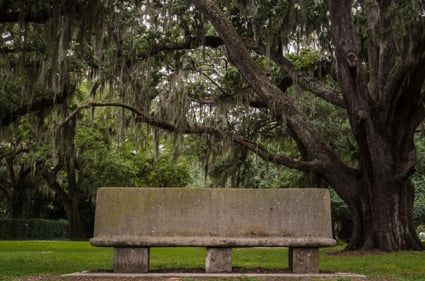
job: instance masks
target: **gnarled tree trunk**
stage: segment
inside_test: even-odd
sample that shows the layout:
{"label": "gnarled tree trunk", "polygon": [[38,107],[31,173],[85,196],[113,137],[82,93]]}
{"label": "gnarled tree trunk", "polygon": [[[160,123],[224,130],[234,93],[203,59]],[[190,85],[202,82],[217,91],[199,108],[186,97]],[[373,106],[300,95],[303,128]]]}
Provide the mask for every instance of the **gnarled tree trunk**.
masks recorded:
{"label": "gnarled tree trunk", "polygon": [[363,249],[371,249],[375,248],[387,251],[402,250],[412,249],[413,250],[421,250],[423,247],[417,236],[413,226],[412,217],[414,190],[410,182],[406,182],[401,189],[399,185],[393,186],[388,185],[378,187],[385,189],[378,194],[367,193],[367,190],[378,189],[377,186],[373,187],[365,186],[365,193],[360,193],[356,201],[348,204],[351,211],[354,225],[352,236],[346,248],[350,250]]}
{"label": "gnarled tree trunk", "polygon": [[[365,249],[376,248],[387,251],[410,249],[418,250],[424,248],[417,237],[413,224],[412,215],[414,199],[414,188],[409,178],[413,170],[416,155],[413,140],[414,130],[398,128],[392,133],[390,128],[401,127],[409,121],[402,120],[398,126],[389,124],[369,133],[367,139],[363,140],[360,135],[356,135],[360,142],[362,176],[361,183],[355,202],[349,207],[352,211],[355,226],[353,236],[347,248],[352,249]],[[413,104],[409,107],[413,117],[422,114],[418,107]],[[385,131],[392,137],[383,137],[379,135],[379,131]],[[366,120],[365,122],[371,122],[374,120]],[[415,108],[418,109],[415,115]]]}
{"label": "gnarled tree trunk", "polygon": [[376,248],[389,251],[407,249],[423,249],[413,227],[412,216],[414,189],[409,179],[414,170],[416,159],[416,153],[413,139],[415,129],[424,118],[424,109],[420,97],[425,78],[424,39],[423,27],[420,21],[410,23],[412,35],[418,32],[417,41],[412,41],[408,35],[389,34],[387,29],[396,16],[397,3],[390,1],[371,1],[370,13],[368,13],[369,33],[368,56],[365,62],[360,55],[352,18],[352,0],[327,0],[332,26],[332,35],[336,50],[336,57],[338,65],[338,77],[354,136],[357,141],[360,155],[359,164],[361,180],[355,196],[347,202],[353,215],[354,227],[352,238],[348,246],[349,249],[365,249]]}

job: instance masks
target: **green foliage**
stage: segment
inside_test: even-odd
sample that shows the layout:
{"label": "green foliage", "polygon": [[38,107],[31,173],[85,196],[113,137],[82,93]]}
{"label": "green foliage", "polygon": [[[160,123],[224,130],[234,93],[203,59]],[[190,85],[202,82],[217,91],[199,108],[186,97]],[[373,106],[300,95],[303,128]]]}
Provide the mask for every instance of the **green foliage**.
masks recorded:
{"label": "green foliage", "polygon": [[331,202],[331,212],[333,228],[334,231],[336,236],[337,236],[336,239],[345,239],[348,237],[340,237],[343,225],[344,222],[351,219],[351,216],[347,205],[336,193],[333,189],[330,190]]}
{"label": "green foliage", "polygon": [[350,218],[350,214],[347,206],[345,202],[338,196],[334,190],[330,190],[331,200],[332,216],[332,220],[337,222],[342,220],[344,219],[348,219]]}
{"label": "green foliage", "polygon": [[157,162],[154,162],[152,166],[148,169],[144,171],[145,173],[145,177],[142,177],[144,186],[171,187],[183,187],[188,185],[191,180],[191,176],[188,169],[188,163],[182,162],[177,163],[168,157],[160,157]]}
{"label": "green foliage", "polygon": [[299,53],[295,54],[291,54],[287,56],[293,63],[298,70],[307,71],[309,71],[320,62],[321,56],[318,50],[312,49],[304,49],[299,52]]}
{"label": "green foliage", "polygon": [[0,219],[0,240],[43,240],[64,239],[68,238],[68,222],[64,220],[31,219]]}
{"label": "green foliage", "polygon": [[230,66],[226,68],[226,70],[224,82],[224,86],[227,91],[231,91],[240,90],[242,85],[244,84],[244,79],[238,70],[233,66]]}
{"label": "green foliage", "polygon": [[[102,112],[96,112],[101,116],[92,121],[86,120],[78,127],[76,138],[76,146],[80,152],[80,156],[86,164],[86,168],[85,174],[87,178],[87,186],[93,193],[98,187],[107,186],[186,186],[190,181],[189,165],[182,157],[174,162],[172,152],[166,151],[162,151],[157,159],[152,152],[151,143],[146,143],[145,145],[135,142],[134,137],[131,132],[127,132],[127,137],[119,144],[111,137],[109,132],[114,129],[114,124],[110,122],[103,122]],[[168,146],[171,144],[163,143]]]}
{"label": "green foliage", "polygon": [[106,151],[102,154],[97,150],[97,155],[89,159],[93,162],[87,166],[87,174],[89,178],[90,186],[96,188],[104,186],[154,186],[158,187],[173,186],[185,186],[189,184],[191,179],[189,172],[189,167],[187,163],[183,161],[174,162],[170,156],[164,155],[160,156],[158,160],[148,151],[129,149],[132,145],[128,145]]}

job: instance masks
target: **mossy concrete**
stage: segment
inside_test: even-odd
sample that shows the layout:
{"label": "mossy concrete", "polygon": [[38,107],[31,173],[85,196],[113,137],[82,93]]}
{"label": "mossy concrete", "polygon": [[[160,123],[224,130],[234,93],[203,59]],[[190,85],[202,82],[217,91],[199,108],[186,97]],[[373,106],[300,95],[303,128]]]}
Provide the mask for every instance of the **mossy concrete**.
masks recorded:
{"label": "mossy concrete", "polygon": [[94,238],[90,242],[96,246],[140,247],[147,246],[208,246],[212,247],[277,246],[332,246],[335,242],[332,238],[329,191],[325,189],[298,188],[286,189],[245,189],[211,188],[100,188],[97,197]]}

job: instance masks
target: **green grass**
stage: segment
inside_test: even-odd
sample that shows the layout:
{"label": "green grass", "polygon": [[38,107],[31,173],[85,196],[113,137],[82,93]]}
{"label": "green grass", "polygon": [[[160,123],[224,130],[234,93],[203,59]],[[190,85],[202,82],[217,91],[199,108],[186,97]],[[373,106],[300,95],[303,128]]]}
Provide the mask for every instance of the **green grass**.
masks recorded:
{"label": "green grass", "polygon": [[[53,241],[44,242],[40,241],[0,241],[0,280],[5,281],[13,280],[19,277],[42,274],[50,274],[57,275],[85,270],[104,269],[111,269],[112,261],[112,248],[93,248],[87,242]],[[341,251],[341,247],[322,250],[320,265],[321,270],[362,273],[375,280],[420,281],[425,281],[425,252],[406,252],[357,256],[331,255],[336,251]],[[205,249],[201,248],[152,248],[151,253],[151,266],[152,270],[179,268],[202,268],[204,263]],[[233,249],[233,266],[248,268],[278,268],[287,267],[287,249],[278,248],[270,249]]]}

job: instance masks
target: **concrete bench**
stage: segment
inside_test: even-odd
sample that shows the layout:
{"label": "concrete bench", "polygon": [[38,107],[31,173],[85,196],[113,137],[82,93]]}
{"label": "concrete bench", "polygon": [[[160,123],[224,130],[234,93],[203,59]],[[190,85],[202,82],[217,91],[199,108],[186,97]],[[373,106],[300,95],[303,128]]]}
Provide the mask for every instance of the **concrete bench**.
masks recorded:
{"label": "concrete bench", "polygon": [[149,247],[182,246],[201,246],[207,248],[205,269],[207,273],[220,272],[232,272],[231,256],[231,248],[236,247],[289,247],[289,269],[295,273],[317,273],[319,269],[319,247],[333,246],[336,240],[332,239],[331,224],[330,199],[327,189],[296,188],[292,189],[246,189],[208,188],[100,188],[97,195],[94,236],[90,241],[93,246],[114,247],[113,271],[118,272],[134,273],[149,272]]}

